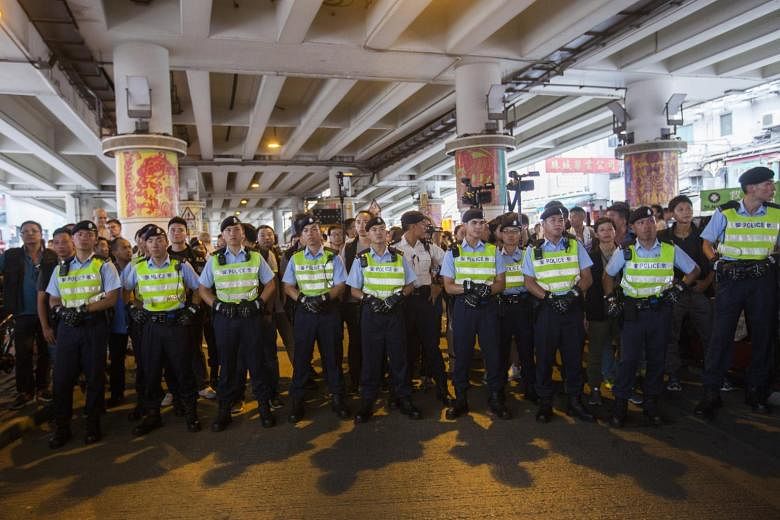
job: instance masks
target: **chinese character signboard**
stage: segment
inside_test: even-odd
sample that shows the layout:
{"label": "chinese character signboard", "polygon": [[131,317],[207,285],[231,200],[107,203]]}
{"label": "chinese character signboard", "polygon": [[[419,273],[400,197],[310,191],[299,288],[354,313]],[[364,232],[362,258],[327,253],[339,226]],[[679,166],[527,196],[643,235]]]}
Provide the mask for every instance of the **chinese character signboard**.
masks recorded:
{"label": "chinese character signboard", "polygon": [[553,157],[545,160],[545,171],[548,173],[596,173],[609,174],[621,172],[622,167],[622,161],[613,158],[591,157]]}

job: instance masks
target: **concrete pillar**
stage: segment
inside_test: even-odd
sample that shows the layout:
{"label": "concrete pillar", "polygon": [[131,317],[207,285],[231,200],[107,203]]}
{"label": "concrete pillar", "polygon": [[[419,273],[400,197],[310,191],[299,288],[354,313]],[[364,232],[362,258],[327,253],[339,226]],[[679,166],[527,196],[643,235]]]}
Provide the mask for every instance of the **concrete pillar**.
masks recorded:
{"label": "concrete pillar", "polygon": [[498,61],[468,59],[460,62],[455,71],[456,95],[457,138],[446,145],[445,150],[449,155],[454,155],[459,209],[464,212],[470,206],[461,202],[461,198],[466,191],[466,186],[460,181],[464,177],[468,178],[474,187],[492,183],[495,187],[489,191],[491,200],[482,204],[486,218],[490,219],[500,214],[504,208],[506,193],[506,150],[514,149],[514,138],[502,133],[503,129],[500,121],[497,133],[487,133],[484,126],[488,123],[487,106],[487,96],[492,84],[501,85],[501,71]]}
{"label": "concrete pillar", "polygon": [[65,210],[66,218],[67,222],[76,222],[79,220],[78,215],[78,201],[74,195],[70,194],[66,194],[64,199],[65,203]]}
{"label": "concrete pillar", "polygon": [[[170,136],[172,129],[168,50],[161,46],[144,43],[130,42],[121,44],[114,49],[113,61],[116,98],[117,135],[103,140],[103,153],[115,157],[116,161],[118,218],[123,222],[125,236],[133,236],[138,228],[148,223],[155,223],[164,227],[170,218],[179,214],[179,191],[178,158],[186,154],[187,145],[185,141]],[[151,117],[130,117],[127,108],[127,94],[128,78],[132,76],[142,76],[146,78],[151,92]],[[148,122],[148,134],[135,132],[139,121]]]}
{"label": "concrete pillar", "polygon": [[627,131],[634,134],[634,143],[616,148],[616,156],[624,160],[626,200],[633,207],[644,205],[659,204],[665,206],[669,200],[678,194],[678,155],[687,149],[687,142],[675,139],[661,139],[661,130],[668,127],[664,107],[671,94],[678,92],[675,79],[665,77],[636,82],[628,86],[626,100],[626,110],[628,114]]}
{"label": "concrete pillar", "polygon": [[277,234],[281,236],[285,230],[285,224],[283,218],[283,213],[281,208],[275,206],[273,209],[273,227]]}

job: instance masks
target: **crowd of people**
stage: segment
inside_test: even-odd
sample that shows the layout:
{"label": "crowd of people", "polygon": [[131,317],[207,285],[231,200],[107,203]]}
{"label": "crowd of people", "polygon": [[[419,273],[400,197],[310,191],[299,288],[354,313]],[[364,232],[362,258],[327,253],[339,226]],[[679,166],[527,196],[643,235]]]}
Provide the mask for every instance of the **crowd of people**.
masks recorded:
{"label": "crowd of people", "polygon": [[[647,422],[663,424],[660,402],[664,391],[682,391],[680,343],[683,323],[691,323],[704,349],[703,397],[694,411],[711,419],[722,404],[719,392],[732,389],[726,375],[731,366],[734,332],[744,311],[751,339],[751,362],[746,374],[746,402],[755,412],[768,413],[770,374],[775,347],[777,275],[774,257],[780,226],[780,209],[774,203],[773,171],[758,166],[740,176],[744,198],[720,206],[705,226],[694,223],[692,201],[680,194],[664,208],[615,203],[589,227],[585,210],[549,201],[533,229],[527,216],[510,212],[488,222],[479,208],[468,209],[451,235],[434,226],[430,218],[417,210],[403,213],[399,228],[389,228],[382,217],[363,210],[342,225],[323,226],[311,213],[294,215],[292,242],[283,249],[275,229],[225,218],[213,250],[208,236],[192,236],[185,220],[174,216],[164,229],[151,223],[137,230],[132,243],[122,235],[122,223],[97,210],[95,218],[58,228],[46,248],[39,223],[30,220],[21,225],[22,246],[0,256],[5,310],[15,316],[17,397],[11,406],[17,410],[36,400],[54,403],[51,448],[61,448],[70,438],[74,387],[82,376],[85,395],[85,443],[101,440],[101,415],[125,403],[126,352],[134,354],[136,400],[130,414],[133,435],[145,436],[162,426],[161,407],[171,405],[191,433],[201,430],[197,398],[216,399],[219,407],[210,429],[222,432],[245,406],[247,381],[257,402],[262,427],[272,427],[282,406],[277,345],[278,336],[293,367],[287,419],[293,424],[304,418],[306,393],[317,388],[312,349],[317,344],[332,411],[340,418],[362,423],[371,420],[381,388],[387,386],[389,408],[416,420],[423,415],[413,402],[413,381],[418,377],[434,389],[449,421],[468,414],[472,370],[477,345],[483,361],[487,408],[494,418],[511,419],[505,392],[510,379],[518,380],[523,397],[537,404],[536,420],[545,423],[553,419],[553,369],[559,352],[567,414],[588,423],[596,420],[591,407],[603,406],[602,391],[612,389],[615,401],[609,422],[616,428],[625,425],[629,401],[641,406]],[[446,335],[449,371],[439,344]],[[360,395],[357,410],[350,410],[349,395]]]}

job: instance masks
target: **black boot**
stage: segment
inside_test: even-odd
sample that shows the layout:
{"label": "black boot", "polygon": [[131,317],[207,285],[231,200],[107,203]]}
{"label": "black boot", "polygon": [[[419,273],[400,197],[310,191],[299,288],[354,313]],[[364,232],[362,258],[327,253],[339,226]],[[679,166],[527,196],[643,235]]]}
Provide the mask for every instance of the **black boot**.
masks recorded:
{"label": "black boot", "polygon": [[198,417],[197,410],[197,402],[192,403],[187,405],[185,411],[185,417],[187,428],[189,432],[193,433],[201,431],[201,424]]}
{"label": "black boot", "polygon": [[373,400],[368,399],[364,399],[361,401],[361,405],[354,417],[355,424],[365,423],[368,422],[373,414]]}
{"label": "black boot", "polygon": [[627,416],[628,402],[626,399],[615,398],[615,406],[613,412],[613,414],[610,419],[610,425],[616,428],[623,428]]}
{"label": "black boot", "polygon": [[261,423],[264,428],[270,428],[276,425],[276,419],[273,413],[271,408],[268,403],[259,403],[258,409],[261,421]]}
{"label": "black boot", "polygon": [[288,417],[288,422],[292,423],[296,423],[303,419],[304,415],[304,403],[302,399],[293,398],[291,406],[291,411]]}
{"label": "black boot", "polygon": [[505,419],[506,420],[511,419],[512,415],[505,403],[505,398],[503,392],[494,392],[490,394],[488,401],[489,408],[492,414],[501,419]]}
{"label": "black boot", "polygon": [[342,419],[347,419],[350,417],[351,413],[345,402],[345,398],[341,395],[333,395],[331,401],[331,407],[334,412]]}
{"label": "black boot", "polygon": [[722,399],[721,401],[719,390],[715,389],[706,389],[702,400],[698,403],[694,409],[695,414],[698,415],[703,416],[708,419],[713,419],[715,416],[716,410],[722,406]]}
{"label": "black boot", "polygon": [[64,423],[58,423],[55,428],[55,430],[48,442],[51,449],[57,449],[63,446],[72,436],[71,430],[69,425]]}
{"label": "black boot", "polygon": [[567,415],[575,417],[585,422],[595,422],[595,418],[581,401],[581,394],[576,395],[570,395],[568,402]]}
{"label": "black boot", "polygon": [[526,390],[524,394],[524,399],[530,401],[534,403],[538,403],[539,397],[535,389],[535,385],[531,383],[528,385]]}
{"label": "black boot", "polygon": [[456,419],[461,416],[469,413],[469,408],[466,396],[464,395],[462,396],[457,396],[454,402],[451,407],[446,410],[445,416],[448,420],[452,420]]}
{"label": "black boot", "polygon": [[162,422],[159,409],[147,410],[147,414],[139,425],[132,429],[133,436],[143,436],[162,426]]}
{"label": "black boot", "polygon": [[643,406],[643,414],[649,423],[654,426],[659,426],[663,425],[663,419],[660,414],[657,396],[647,396],[644,401]]}
{"label": "black boot", "polygon": [[178,396],[174,396],[173,401],[173,407],[174,415],[178,417],[182,417],[186,416],[186,407],[183,401]]}
{"label": "black boot", "polygon": [[99,415],[96,415],[91,416],[87,417],[86,424],[86,433],[84,441],[86,445],[93,444],[100,441],[102,437],[100,423]]}
{"label": "black boot", "polygon": [[537,422],[544,423],[549,423],[553,417],[553,413],[552,402],[550,398],[540,398],[539,405],[537,412],[535,417]]}
{"label": "black boot", "polygon": [[406,415],[411,419],[417,420],[423,418],[420,410],[414,406],[410,397],[405,397],[400,399],[399,404],[399,409],[400,413]]}
{"label": "black boot", "polygon": [[220,401],[218,407],[218,412],[217,416],[215,420],[212,424],[211,429],[214,432],[219,432],[224,431],[227,427],[232,421],[231,410],[231,403],[226,401]]}
{"label": "black boot", "polygon": [[771,414],[771,408],[767,401],[767,393],[763,388],[757,387],[751,387],[747,389],[746,394],[745,403],[752,407],[753,412],[763,414]]}

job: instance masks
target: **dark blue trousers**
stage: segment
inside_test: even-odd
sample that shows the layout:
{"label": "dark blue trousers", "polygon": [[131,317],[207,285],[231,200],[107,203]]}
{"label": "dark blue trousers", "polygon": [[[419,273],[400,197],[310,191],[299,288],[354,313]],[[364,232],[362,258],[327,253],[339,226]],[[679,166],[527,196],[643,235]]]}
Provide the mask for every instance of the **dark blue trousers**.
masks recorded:
{"label": "dark blue trousers", "polygon": [[440,312],[425,294],[412,295],[406,298],[403,311],[406,330],[407,360],[408,370],[407,380],[410,384],[419,350],[417,346],[421,347],[424,365],[430,375],[439,387],[446,386],[446,377],[445,366],[439,346],[440,328]]}
{"label": "dark blue trousers", "polygon": [[713,331],[709,346],[705,354],[705,369],[703,381],[705,387],[713,391],[719,390],[732,363],[734,344],[733,339],[740,314],[744,309],[751,340],[751,360],[747,375],[747,388],[764,388],[768,385],[773,331],[776,325],[776,273],[774,269],[761,278],[736,281],[726,279],[718,281],[715,300]]}
{"label": "dark blue trousers", "polygon": [[403,310],[398,307],[392,314],[379,314],[372,312],[368,306],[363,304],[361,314],[361,335],[362,354],[361,397],[365,400],[376,400],[383,375],[385,358],[389,361],[388,365],[395,397],[403,398],[411,396],[411,387],[408,377],[408,371],[406,341],[406,334]]}
{"label": "dark blue trousers", "polygon": [[664,304],[656,309],[638,310],[633,318],[624,320],[621,333],[620,350],[616,384],[614,388],[614,395],[621,399],[628,399],[631,395],[635,382],[637,369],[642,360],[643,354],[646,361],[646,370],[643,389],[644,397],[659,397],[663,390],[663,380],[665,365],[666,349],[671,335],[672,313],[672,305]]}
{"label": "dark blue trousers", "polygon": [[163,394],[161,387],[161,381],[163,370],[174,377],[177,383],[175,395],[187,406],[194,406],[197,398],[197,391],[192,364],[193,353],[191,336],[192,328],[185,326],[162,324],[147,321],[144,325],[142,337],[143,344],[142,353],[145,381],[143,392],[143,400],[144,408],[148,410],[159,409]]}
{"label": "dark blue trousers", "polygon": [[534,341],[536,353],[536,391],[540,398],[550,400],[553,395],[552,370],[555,359],[556,351],[560,349],[565,375],[565,386],[567,393],[571,396],[576,396],[581,394],[583,382],[582,367],[582,356],[584,345],[584,338],[583,311],[581,305],[577,304],[564,315],[558,313],[549,305],[544,303],[539,307],[534,329]]}
{"label": "dark blue trousers", "polygon": [[506,371],[503,366],[503,362],[499,346],[499,339],[498,304],[494,297],[477,309],[467,307],[462,296],[457,296],[453,299],[454,303],[452,324],[453,328],[455,363],[453,381],[457,398],[465,396],[469,387],[469,373],[477,337],[485,364],[487,376],[487,385],[490,393],[495,393],[503,391],[506,381]]}
{"label": "dark blue trousers", "polygon": [[255,398],[263,404],[271,398],[270,376],[266,366],[266,355],[263,349],[263,342],[268,338],[267,323],[260,314],[246,318],[229,318],[219,313],[214,313],[213,321],[220,368],[217,392],[217,398],[221,405],[231,405],[235,400],[243,399],[246,374],[247,369],[250,374],[252,387]]}
{"label": "dark blue trousers", "polygon": [[521,369],[521,376],[523,383],[529,387],[535,384],[536,376],[536,370],[534,358],[534,345],[533,340],[534,336],[533,311],[531,297],[525,301],[515,304],[500,304],[500,345],[504,368],[507,372],[511,363],[511,342],[513,338],[516,342]]}
{"label": "dark blue trousers", "polygon": [[339,396],[344,394],[344,385],[341,364],[339,340],[343,337],[341,315],[337,306],[333,305],[327,310],[318,314],[310,313],[300,306],[296,309],[294,324],[294,337],[295,341],[292,384],[290,390],[290,396],[294,399],[303,399],[305,391],[305,385],[311,374],[311,364],[315,341],[317,342],[324,369],[330,394]]}
{"label": "dark blue trousers", "polygon": [[106,318],[97,316],[79,326],[73,328],[61,321],[58,326],[57,337],[57,352],[54,371],[54,412],[57,425],[69,425],[73,410],[73,388],[81,371],[86,375],[86,401],[85,410],[88,417],[98,418],[105,388],[105,367],[109,330]]}

